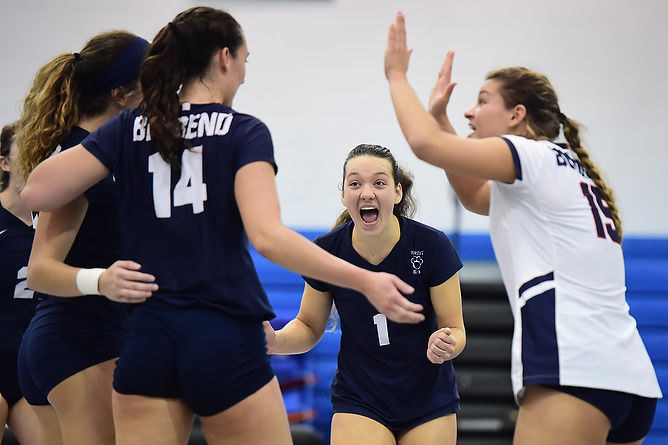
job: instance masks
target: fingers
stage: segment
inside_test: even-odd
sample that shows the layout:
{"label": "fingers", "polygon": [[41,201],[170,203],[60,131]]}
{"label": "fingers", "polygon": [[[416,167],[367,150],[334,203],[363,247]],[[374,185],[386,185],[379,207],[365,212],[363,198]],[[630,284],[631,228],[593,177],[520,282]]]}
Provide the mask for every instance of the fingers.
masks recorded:
{"label": "fingers", "polygon": [[399,292],[403,294],[411,294],[414,292],[414,288],[399,278],[395,276],[392,276],[395,285]]}
{"label": "fingers", "polygon": [[456,339],[450,335],[451,333],[451,329],[446,327],[434,332],[430,337],[427,352],[427,358],[434,363],[440,364],[447,360],[451,359],[454,353],[456,344]]}

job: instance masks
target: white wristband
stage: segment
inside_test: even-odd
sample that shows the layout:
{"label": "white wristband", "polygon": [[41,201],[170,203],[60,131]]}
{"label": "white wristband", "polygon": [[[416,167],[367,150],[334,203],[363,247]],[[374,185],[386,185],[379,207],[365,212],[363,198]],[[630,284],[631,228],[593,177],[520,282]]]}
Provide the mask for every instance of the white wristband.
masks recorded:
{"label": "white wristband", "polygon": [[107,269],[101,268],[92,268],[88,269],[82,268],[77,272],[76,279],[76,285],[78,290],[84,295],[101,295],[98,288],[99,276]]}

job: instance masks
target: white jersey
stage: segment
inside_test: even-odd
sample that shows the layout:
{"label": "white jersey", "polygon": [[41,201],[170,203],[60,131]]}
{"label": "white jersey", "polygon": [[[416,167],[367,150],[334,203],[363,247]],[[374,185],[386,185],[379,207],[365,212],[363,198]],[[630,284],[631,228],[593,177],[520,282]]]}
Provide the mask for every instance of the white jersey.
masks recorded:
{"label": "white jersey", "polygon": [[625,298],[625,272],[621,245],[609,209],[574,152],[548,141],[536,141],[516,136],[504,136],[515,161],[517,180],[510,184],[492,180],[490,207],[490,233],[515,321],[512,348],[512,380],[515,397],[519,398],[524,387],[530,384],[575,386],[619,391],[649,397],[662,397],[653,367],[639,334]]}

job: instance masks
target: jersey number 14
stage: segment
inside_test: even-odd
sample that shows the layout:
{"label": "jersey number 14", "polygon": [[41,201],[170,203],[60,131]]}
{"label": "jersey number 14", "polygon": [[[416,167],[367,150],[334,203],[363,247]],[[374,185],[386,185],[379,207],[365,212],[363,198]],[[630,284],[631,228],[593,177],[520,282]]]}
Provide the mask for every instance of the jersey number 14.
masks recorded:
{"label": "jersey number 14", "polygon": [[172,203],[174,207],[191,204],[194,215],[204,211],[204,203],[207,199],[207,187],[203,180],[202,153],[202,145],[184,150],[182,157],[181,175],[173,190],[173,201],[171,187],[171,166],[161,157],[160,153],[154,153],[148,157],[148,171],[153,174],[153,196],[155,213],[158,218],[170,218]]}

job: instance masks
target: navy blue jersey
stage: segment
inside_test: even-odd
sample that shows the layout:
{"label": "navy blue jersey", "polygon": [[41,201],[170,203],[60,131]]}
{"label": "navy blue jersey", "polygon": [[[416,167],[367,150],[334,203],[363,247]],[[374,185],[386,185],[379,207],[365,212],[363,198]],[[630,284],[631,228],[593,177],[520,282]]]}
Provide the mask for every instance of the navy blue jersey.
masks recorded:
{"label": "navy blue jersey", "polygon": [[[86,191],[85,195],[88,202],[88,208],[84,219],[71,248],[63,262],[74,267],[89,268],[107,268],[121,257],[120,231],[118,217],[118,197],[113,177],[110,175]],[[65,298],[49,296],[40,294],[39,310],[55,304],[62,305],[71,305],[82,311],[111,320],[122,322],[127,315],[126,305],[113,302],[104,297],[94,296],[69,297]],[[56,151],[65,150],[80,143],[89,133],[81,128],[75,127],[70,134],[60,144]]]}
{"label": "navy blue jersey", "polygon": [[18,350],[22,335],[35,311],[35,300],[33,300],[33,292],[26,287],[27,266],[34,235],[33,229],[0,205],[0,350]]}
{"label": "navy blue jersey", "polygon": [[115,177],[120,191],[120,215],[126,256],[140,263],[143,271],[155,275],[159,289],[145,304],[162,303],[181,306],[196,302],[237,315],[263,319],[273,318],[274,314],[259,281],[249,253],[248,241],[234,194],[234,179],[238,170],[249,163],[263,161],[275,166],[272,140],[267,127],[254,117],[236,112],[230,108],[219,104],[186,104],[182,108],[183,136],[191,147],[183,152],[181,169],[174,169],[165,162],[150,140],[150,127],[140,110],[122,112],[83,141],[83,145],[107,167]]}
{"label": "navy blue jersey", "polygon": [[454,371],[451,360],[439,365],[431,363],[426,356],[428,339],[437,328],[437,321],[429,293],[430,288],[442,284],[461,269],[462,264],[448,237],[440,231],[410,219],[399,218],[401,237],[392,250],[380,264],[374,265],[362,258],[352,246],[353,223],[349,222],[316,239],[315,243],[334,255],[360,267],[373,271],[393,273],[415,288],[415,292],[407,298],[424,306],[425,320],[418,324],[402,324],[389,321],[375,309],[361,293],[308,278],[304,278],[310,286],[319,291],[331,293],[340,317],[341,329],[341,344],[338,360],[338,367],[332,387],[332,398],[356,399],[374,408],[388,421],[400,423],[436,411],[458,399]]}

